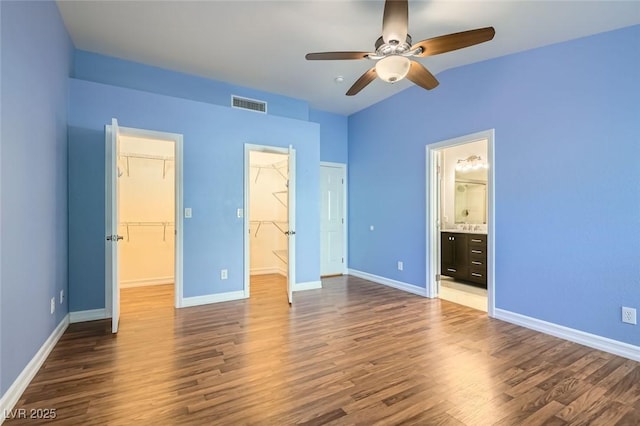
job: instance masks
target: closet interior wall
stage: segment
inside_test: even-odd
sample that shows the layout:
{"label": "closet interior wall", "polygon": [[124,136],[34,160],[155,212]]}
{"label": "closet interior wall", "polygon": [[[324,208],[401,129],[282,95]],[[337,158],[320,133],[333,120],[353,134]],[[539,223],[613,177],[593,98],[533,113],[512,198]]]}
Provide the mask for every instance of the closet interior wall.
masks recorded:
{"label": "closet interior wall", "polygon": [[249,187],[250,223],[250,275],[256,275],[276,273],[287,276],[287,238],[285,233],[288,228],[287,190],[288,170],[287,163],[288,155],[257,152],[251,151],[250,156],[250,183]]}
{"label": "closet interior wall", "polygon": [[175,145],[173,141],[155,140],[122,136],[120,144],[120,155],[118,160],[119,186],[119,234],[124,237],[120,244],[120,287],[133,287],[146,285],[167,284],[174,282],[175,243]]}

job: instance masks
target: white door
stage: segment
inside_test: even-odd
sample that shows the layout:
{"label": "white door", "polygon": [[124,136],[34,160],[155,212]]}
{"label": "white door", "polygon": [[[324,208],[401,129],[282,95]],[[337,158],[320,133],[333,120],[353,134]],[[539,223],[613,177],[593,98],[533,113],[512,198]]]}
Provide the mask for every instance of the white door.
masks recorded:
{"label": "white door", "polygon": [[106,133],[106,200],[107,204],[106,237],[106,265],[107,279],[110,280],[112,292],[111,315],[112,313],[112,333],[117,333],[118,329],[120,308],[119,267],[119,254],[118,243],[123,237],[118,235],[119,217],[118,201],[119,183],[119,172],[118,168],[119,146],[120,141],[118,124],[116,119],[112,119],[112,126],[107,126]]}
{"label": "white door", "polygon": [[288,259],[287,290],[289,303],[292,304],[293,300],[292,294],[296,279],[295,269],[296,259],[296,213],[296,204],[295,200],[296,196],[296,161],[295,150],[290,144],[289,148],[288,167],[288,234]]}
{"label": "white door", "polygon": [[322,165],[320,169],[321,211],[321,276],[344,274],[345,226],[345,219],[344,198],[345,190],[344,186],[345,178],[345,169],[341,167],[328,166]]}

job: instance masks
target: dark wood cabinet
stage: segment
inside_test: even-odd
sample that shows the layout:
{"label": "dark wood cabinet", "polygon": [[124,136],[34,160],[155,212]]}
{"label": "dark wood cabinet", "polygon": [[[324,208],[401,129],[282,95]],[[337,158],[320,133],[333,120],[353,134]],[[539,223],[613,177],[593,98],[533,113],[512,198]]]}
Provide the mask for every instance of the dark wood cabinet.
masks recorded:
{"label": "dark wood cabinet", "polygon": [[486,274],[487,270],[487,238],[485,234],[458,233],[456,232],[441,232],[441,274],[458,280],[467,281],[486,288],[487,282]]}

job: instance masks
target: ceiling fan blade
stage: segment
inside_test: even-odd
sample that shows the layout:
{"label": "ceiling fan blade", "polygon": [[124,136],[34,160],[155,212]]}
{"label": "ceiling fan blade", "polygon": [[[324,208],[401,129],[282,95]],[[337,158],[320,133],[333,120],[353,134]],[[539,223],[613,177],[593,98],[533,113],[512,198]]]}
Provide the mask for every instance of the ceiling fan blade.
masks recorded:
{"label": "ceiling fan blade", "polygon": [[431,56],[479,44],[493,39],[495,32],[493,26],[467,31],[440,36],[424,40],[414,44],[411,48],[412,50],[421,47],[423,51],[417,57]]}
{"label": "ceiling fan blade", "polygon": [[309,53],[304,57],[308,60],[345,60],[366,59],[372,52],[356,52],[348,51],[346,52],[329,52]]}
{"label": "ceiling fan blade", "polygon": [[389,43],[394,40],[400,43],[404,43],[407,37],[408,29],[408,0],[386,0],[385,2],[383,18],[382,33],[383,39],[385,43]]}
{"label": "ceiling fan blade", "polygon": [[352,96],[358,93],[375,79],[377,75],[374,67],[373,67],[362,75],[352,86],[346,93],[347,96]]}
{"label": "ceiling fan blade", "polygon": [[433,89],[439,85],[438,81],[433,74],[429,71],[421,64],[415,61],[411,61],[411,65],[407,77],[408,79],[417,85],[429,90]]}

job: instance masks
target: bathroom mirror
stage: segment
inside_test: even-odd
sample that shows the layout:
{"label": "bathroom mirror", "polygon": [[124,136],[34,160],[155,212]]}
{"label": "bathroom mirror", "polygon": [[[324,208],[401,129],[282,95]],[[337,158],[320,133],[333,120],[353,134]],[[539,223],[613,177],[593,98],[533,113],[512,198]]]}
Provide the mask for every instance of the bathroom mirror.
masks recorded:
{"label": "bathroom mirror", "polygon": [[455,178],[455,195],[454,199],[455,219],[455,224],[487,224],[487,190],[486,171],[484,177],[475,173],[465,173],[456,171]]}

